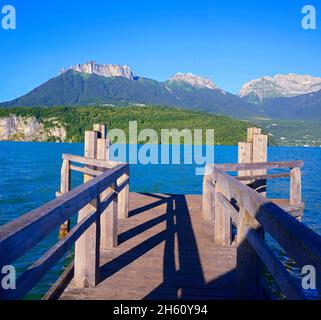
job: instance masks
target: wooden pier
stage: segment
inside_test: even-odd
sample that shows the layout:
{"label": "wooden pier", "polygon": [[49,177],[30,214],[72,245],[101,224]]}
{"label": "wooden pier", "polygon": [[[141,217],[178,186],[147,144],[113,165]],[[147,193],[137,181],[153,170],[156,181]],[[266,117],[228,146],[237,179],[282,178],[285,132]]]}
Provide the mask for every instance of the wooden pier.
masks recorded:
{"label": "wooden pier", "polygon": [[[67,285],[59,299],[110,299],[128,300],[135,299],[160,299],[164,300],[183,299],[234,299],[236,256],[235,248],[223,248],[213,245],[213,223],[204,221],[201,214],[202,206],[201,196],[146,194],[131,193],[129,199],[130,209],[128,219],[119,221],[119,240],[118,247],[112,250],[101,250],[100,273],[100,282],[95,288],[79,288],[73,280]],[[45,298],[59,298],[50,295],[56,293],[55,289]],[[63,278],[57,284],[63,283]]]}
{"label": "wooden pier", "polygon": [[[110,161],[108,155],[109,143],[106,137],[106,128],[102,125],[94,125],[94,131],[85,132],[85,157],[64,154],[61,175],[61,187],[56,199],[0,228],[0,267],[11,264],[60,226],[60,241],[43,256],[26,269],[18,278],[16,290],[0,290],[0,299],[22,299],[67,252],[74,249],[74,261],[47,293],[44,299],[86,300],[97,299],[126,300],[130,299],[171,300],[245,299],[268,299],[269,294],[264,275],[268,270],[287,299],[306,299],[299,280],[291,274],[271,249],[265,239],[267,233],[276,240],[290,258],[300,267],[311,264],[316,270],[317,289],[321,290],[321,237],[299,221],[304,209],[301,194],[301,161],[279,162],[267,162],[266,149],[268,140],[257,127],[248,131],[248,141],[239,144],[239,164],[208,165],[204,176],[203,196],[129,193],[130,176],[129,165]],[[266,197],[267,180],[290,177],[289,199],[270,199]],[[85,183],[71,191],[71,171],[83,172]],[[72,229],[69,220],[78,213],[78,223]],[[238,173],[232,176],[230,172]]]}

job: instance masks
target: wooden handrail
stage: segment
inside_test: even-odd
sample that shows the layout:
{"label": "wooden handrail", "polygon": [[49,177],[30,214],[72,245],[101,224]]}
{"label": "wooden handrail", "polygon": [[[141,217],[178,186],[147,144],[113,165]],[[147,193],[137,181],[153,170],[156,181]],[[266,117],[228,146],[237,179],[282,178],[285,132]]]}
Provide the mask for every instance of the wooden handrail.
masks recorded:
{"label": "wooden handrail", "polygon": [[110,169],[122,163],[119,162],[111,161],[110,161],[91,158],[79,156],[68,154],[63,154],[62,157],[63,160],[67,160],[68,161],[86,165],[98,167],[103,168]]}
{"label": "wooden handrail", "polygon": [[270,248],[268,246],[259,236],[254,230],[248,229],[246,232],[246,237],[255,251],[262,261],[268,268],[268,269],[280,287],[281,291],[286,293],[288,299],[301,300],[305,298],[303,293],[297,282],[286,269],[285,267]]}
{"label": "wooden handrail", "polygon": [[270,162],[248,163],[244,163],[226,164],[222,164],[208,165],[208,170],[212,172],[214,167],[222,171],[239,171],[254,170],[258,170],[267,169],[265,170],[274,169],[283,169],[302,168],[304,165],[303,161],[301,161],[295,160],[297,161],[277,162]]}
{"label": "wooden handrail", "polygon": [[[18,258],[35,245],[51,232],[56,227],[68,219],[102,192],[111,185],[120,177],[125,173],[128,165],[124,164],[104,173],[96,178],[81,186],[33,211],[11,222],[4,226],[0,227],[0,265],[8,265]],[[15,245],[19,242],[19,246]]]}
{"label": "wooden handrail", "polygon": [[66,253],[74,244],[89,228],[100,216],[104,209],[117,197],[117,193],[112,193],[100,206],[99,210],[94,211],[75,226],[64,239],[60,241],[54,246],[23,273],[17,280],[17,286],[18,290],[9,291],[5,299],[15,300],[22,299],[41,279]]}
{"label": "wooden handrail", "polygon": [[101,174],[103,172],[101,171],[100,171],[92,169],[85,167],[79,167],[74,165],[70,165],[70,170],[75,171],[86,174],[87,175],[91,175],[89,176],[95,177]]}
{"label": "wooden handrail", "polygon": [[243,176],[239,176],[235,178],[239,181],[260,180],[264,180],[277,179],[289,177],[291,176],[291,173],[289,171],[288,173],[274,174],[259,175]]}
{"label": "wooden handrail", "polygon": [[[234,198],[241,207],[245,210],[263,226],[283,247],[290,255],[294,259],[299,263],[303,265],[311,261],[304,256],[313,257],[319,264],[321,273],[321,237],[289,215],[287,212],[268,200],[252,189],[242,184],[232,177],[219,170],[215,170],[213,178],[223,191],[230,197]],[[293,247],[294,243],[298,246]]]}
{"label": "wooden handrail", "polygon": [[59,226],[75,214],[94,199],[99,199],[101,194],[110,187],[115,186],[115,190],[99,202],[97,209],[93,211],[76,225],[67,236],[53,247],[47,253],[24,272],[17,281],[17,289],[12,291],[0,290],[0,299],[19,299],[25,296],[32,288],[49,270],[71,247],[97,220],[110,204],[129,183],[129,178],[120,180],[124,175],[128,175],[129,168],[129,164],[119,164],[107,171],[103,172],[97,177],[52,201],[35,210],[32,211],[5,225],[0,228],[0,270],[4,265],[9,265],[35,246]]}
{"label": "wooden handrail", "polygon": [[[208,184],[207,197],[209,193],[215,204],[215,233],[219,232],[221,234],[215,234],[215,239],[218,244],[230,245],[231,241],[229,237],[230,231],[228,224],[235,220],[238,212],[239,220],[237,225],[242,231],[242,235],[237,236],[238,256],[238,261],[243,261],[247,259],[248,264],[246,269],[238,274],[242,275],[242,279],[238,279],[237,285],[256,283],[255,274],[250,271],[257,267],[255,256],[259,256],[273,276],[286,296],[290,299],[298,299],[303,297],[302,290],[295,282],[287,272],[281,263],[261,238],[262,234],[258,231],[262,228],[272,236],[292,259],[300,266],[311,265],[316,268],[317,286],[318,290],[321,290],[321,236],[316,233],[295,219],[281,208],[264,197],[257,192],[226,173],[217,166],[207,168],[207,172],[212,169],[213,173],[205,177],[204,181]],[[247,296],[251,290],[248,288],[240,288],[239,293],[243,298]],[[278,166],[275,162],[272,167],[285,167],[285,162]],[[247,240],[252,249],[250,250],[245,242]],[[246,268],[240,262],[239,268]],[[302,165],[300,161],[294,165]],[[248,256],[242,258],[245,253]]]}
{"label": "wooden handrail", "polygon": [[[254,189],[259,190],[258,185],[254,183],[271,179],[277,179],[290,177],[291,186],[290,191],[290,198],[287,205],[285,203],[283,207],[287,207],[293,215],[300,216],[303,214],[304,203],[302,202],[301,177],[301,169],[304,164],[302,160],[294,160],[296,161],[278,162],[240,163],[230,164],[210,164],[206,166],[206,169],[203,184],[203,206],[202,213],[205,220],[213,221],[215,217],[214,197],[214,193],[207,189],[210,187],[213,188],[210,183],[209,175],[213,174],[215,168],[223,172],[230,172],[237,171],[240,175],[233,177],[237,180],[242,181],[246,184],[251,184]],[[289,172],[266,174],[267,171],[272,169],[291,169]],[[263,189],[266,189],[266,182],[264,187],[262,189],[263,195],[267,195]],[[256,172],[266,172],[263,174],[253,174],[254,170]]]}

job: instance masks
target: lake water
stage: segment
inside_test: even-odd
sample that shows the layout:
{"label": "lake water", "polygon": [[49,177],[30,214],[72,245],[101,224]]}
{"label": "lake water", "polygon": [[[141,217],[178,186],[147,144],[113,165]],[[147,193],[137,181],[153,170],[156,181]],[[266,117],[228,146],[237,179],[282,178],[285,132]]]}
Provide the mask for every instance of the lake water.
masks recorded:
{"label": "lake water", "polygon": [[[3,225],[55,198],[55,192],[59,190],[60,180],[61,154],[68,153],[83,155],[83,144],[30,143],[0,142],[0,225]],[[202,194],[202,176],[195,176],[195,165],[131,165],[131,191],[139,192],[197,194]],[[303,198],[306,204],[306,208],[303,222],[315,231],[321,235],[321,193],[319,188],[321,183],[321,148],[285,147],[271,147],[269,151],[269,161],[303,160],[305,164],[303,171]],[[57,230],[30,252],[18,260],[15,265],[19,273],[43,254],[57,241]],[[56,280],[65,266],[69,264],[71,257],[66,255],[37,286],[27,298],[31,299],[40,298]],[[280,197],[285,198],[289,196],[289,179],[278,179],[268,183],[268,196],[274,198]],[[222,147],[215,147],[215,162],[220,163],[230,163],[237,162],[237,147]],[[81,183],[81,175],[76,173],[73,177],[73,187]]]}

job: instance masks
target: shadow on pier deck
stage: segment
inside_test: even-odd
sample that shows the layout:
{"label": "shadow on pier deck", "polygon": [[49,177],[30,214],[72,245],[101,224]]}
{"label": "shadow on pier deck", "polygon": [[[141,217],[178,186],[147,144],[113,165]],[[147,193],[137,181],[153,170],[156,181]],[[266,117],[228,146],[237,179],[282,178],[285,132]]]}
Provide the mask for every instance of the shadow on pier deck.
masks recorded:
{"label": "shadow on pier deck", "polygon": [[167,299],[171,300],[180,299],[234,299],[236,252],[235,247],[214,246],[213,223],[204,221],[202,217],[202,196],[144,194],[130,193],[130,208],[129,218],[119,221],[118,247],[111,250],[101,251],[100,275],[99,285],[94,288],[78,289],[72,280],[59,299],[125,299]]}

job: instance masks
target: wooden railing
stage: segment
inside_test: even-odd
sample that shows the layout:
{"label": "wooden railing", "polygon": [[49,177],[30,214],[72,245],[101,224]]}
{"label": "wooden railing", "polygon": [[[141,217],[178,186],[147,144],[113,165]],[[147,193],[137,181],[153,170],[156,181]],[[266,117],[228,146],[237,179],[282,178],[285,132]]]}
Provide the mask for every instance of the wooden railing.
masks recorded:
{"label": "wooden railing", "polygon": [[[4,226],[0,227],[0,271],[3,266],[10,265],[29,251],[61,225],[66,226],[66,221],[79,212],[78,223],[70,230],[64,229],[64,235],[60,231],[61,240],[55,245],[43,256],[24,271],[17,280],[15,290],[0,290],[0,300],[7,299],[22,299],[54,265],[75,245],[74,279],[77,286],[82,287],[94,287],[99,280],[99,249],[108,249],[117,246],[117,218],[128,218],[129,165],[117,163],[105,160],[96,159],[96,154],[90,154],[92,143],[88,143],[89,139],[99,145],[97,138],[97,132],[86,132],[86,157],[82,157],[70,155],[63,155],[61,190],[57,193],[58,198]],[[73,190],[70,189],[70,173],[71,169],[85,173],[85,183]],[[75,162],[85,165],[85,168],[73,166]],[[106,153],[105,144],[101,150]]]}
{"label": "wooden railing", "polygon": [[310,265],[315,268],[317,289],[321,290],[321,237],[268,199],[238,180],[237,177],[230,176],[224,171],[269,169],[282,168],[291,168],[291,198],[295,201],[299,200],[298,196],[301,192],[301,176],[300,169],[303,164],[300,160],[295,162],[238,164],[208,166],[206,170],[207,174],[204,179],[203,211],[204,217],[214,219],[215,241],[218,245],[231,246],[233,241],[232,224],[237,228],[234,243],[237,247],[236,292],[239,299],[255,299],[260,296],[262,281],[262,262],[269,271],[285,296],[289,299],[306,299],[298,279],[292,276],[264,240],[264,233],[267,232],[284,250],[289,258],[293,259],[299,267]]}
{"label": "wooden railing", "polygon": [[[290,161],[286,162],[271,162],[249,163],[223,164],[216,164],[215,168],[224,172],[237,172],[239,176],[235,176],[236,181],[237,180],[250,185],[261,180],[268,180],[284,178],[290,177],[290,187],[289,185],[290,192],[288,200],[284,199],[273,199],[278,203],[284,205],[281,207],[286,207],[288,212],[295,211],[303,211],[304,207],[304,204],[302,200],[302,176],[301,169],[303,166],[303,161]],[[213,165],[209,165],[206,170],[210,173],[204,176],[203,189],[203,216],[205,220],[212,221],[215,219],[214,192],[212,192],[212,188],[208,182],[212,181],[211,173],[214,167]],[[273,169],[291,169],[287,172],[266,174],[254,174],[257,172],[270,170]],[[244,171],[246,173],[252,172],[252,175],[244,175]]]}

